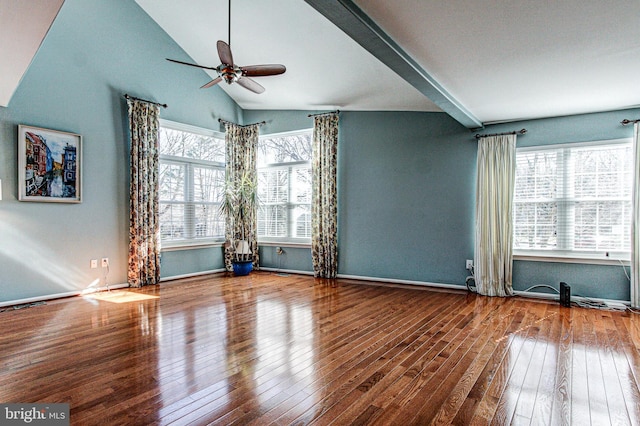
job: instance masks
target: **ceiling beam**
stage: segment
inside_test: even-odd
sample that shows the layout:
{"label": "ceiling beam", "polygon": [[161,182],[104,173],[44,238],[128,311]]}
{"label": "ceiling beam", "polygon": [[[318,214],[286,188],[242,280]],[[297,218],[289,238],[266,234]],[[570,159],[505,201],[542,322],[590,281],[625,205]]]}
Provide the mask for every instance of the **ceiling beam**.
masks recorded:
{"label": "ceiling beam", "polygon": [[376,24],[357,6],[350,0],[304,0],[311,6],[382,62],[433,102],[444,111],[467,128],[474,129],[483,127],[482,123],[450,94],[425,70],[415,61]]}

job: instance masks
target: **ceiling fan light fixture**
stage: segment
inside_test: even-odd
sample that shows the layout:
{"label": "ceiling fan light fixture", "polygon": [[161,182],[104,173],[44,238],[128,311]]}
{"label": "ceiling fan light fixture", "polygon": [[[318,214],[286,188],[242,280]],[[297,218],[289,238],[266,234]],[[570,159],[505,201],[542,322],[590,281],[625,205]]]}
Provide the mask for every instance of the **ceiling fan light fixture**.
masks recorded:
{"label": "ceiling fan light fixture", "polygon": [[215,69],[227,84],[231,84],[237,81],[243,75],[243,71],[239,67],[225,64],[221,64],[221,65]]}

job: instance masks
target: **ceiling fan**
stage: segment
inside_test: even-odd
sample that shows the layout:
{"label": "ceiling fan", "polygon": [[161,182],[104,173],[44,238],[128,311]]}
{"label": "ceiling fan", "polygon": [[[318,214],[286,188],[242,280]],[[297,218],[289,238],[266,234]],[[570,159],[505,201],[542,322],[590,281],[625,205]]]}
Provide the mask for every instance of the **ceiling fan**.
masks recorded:
{"label": "ceiling fan", "polygon": [[229,0],[229,17],[228,34],[229,44],[221,40],[217,40],[217,48],[218,54],[221,64],[216,67],[205,66],[166,58],[169,61],[180,64],[205,69],[217,71],[218,77],[205,84],[200,88],[209,88],[219,83],[224,80],[228,84],[237,83],[241,86],[258,94],[265,92],[265,88],[250,77],[256,77],[269,76],[283,74],[286,70],[285,65],[274,64],[239,66],[234,63],[230,45],[231,27],[231,0]]}

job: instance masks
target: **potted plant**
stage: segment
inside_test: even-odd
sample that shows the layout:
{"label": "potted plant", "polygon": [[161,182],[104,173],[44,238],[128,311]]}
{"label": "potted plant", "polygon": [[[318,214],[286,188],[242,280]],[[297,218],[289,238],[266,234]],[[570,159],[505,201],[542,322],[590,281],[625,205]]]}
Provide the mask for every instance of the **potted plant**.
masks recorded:
{"label": "potted plant", "polygon": [[235,275],[246,275],[251,272],[254,257],[251,249],[255,237],[252,224],[255,216],[258,202],[257,197],[257,185],[249,173],[245,171],[237,180],[231,179],[226,182],[224,194],[220,209],[221,214],[230,219],[230,231],[226,235],[230,235],[225,242],[225,253],[231,253],[231,261]]}

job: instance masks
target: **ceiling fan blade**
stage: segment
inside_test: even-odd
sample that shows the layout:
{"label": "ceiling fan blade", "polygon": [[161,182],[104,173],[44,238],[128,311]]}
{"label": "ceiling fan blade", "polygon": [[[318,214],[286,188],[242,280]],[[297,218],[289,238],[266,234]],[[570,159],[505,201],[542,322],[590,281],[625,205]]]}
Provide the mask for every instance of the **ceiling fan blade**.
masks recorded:
{"label": "ceiling fan blade", "polygon": [[204,66],[196,64],[180,61],[167,58],[165,59],[168,60],[168,61],[184,65],[186,65],[203,69],[216,70],[218,70],[214,67]]}
{"label": "ceiling fan blade", "polygon": [[241,76],[236,82],[243,87],[255,93],[260,94],[264,92],[265,88],[253,80],[247,77]]}
{"label": "ceiling fan blade", "polygon": [[222,81],[222,77],[218,77],[214,79],[202,86],[201,85],[201,89],[205,89],[213,86],[217,84]]}
{"label": "ceiling fan blade", "polygon": [[286,71],[286,67],[284,65],[276,64],[269,64],[265,65],[255,65],[239,67],[242,71],[244,76],[252,77],[267,76],[277,75],[282,74]]}
{"label": "ceiling fan blade", "polygon": [[228,44],[221,40],[217,40],[217,47],[218,53],[220,60],[223,64],[229,65],[233,65],[233,59],[230,47]]}

